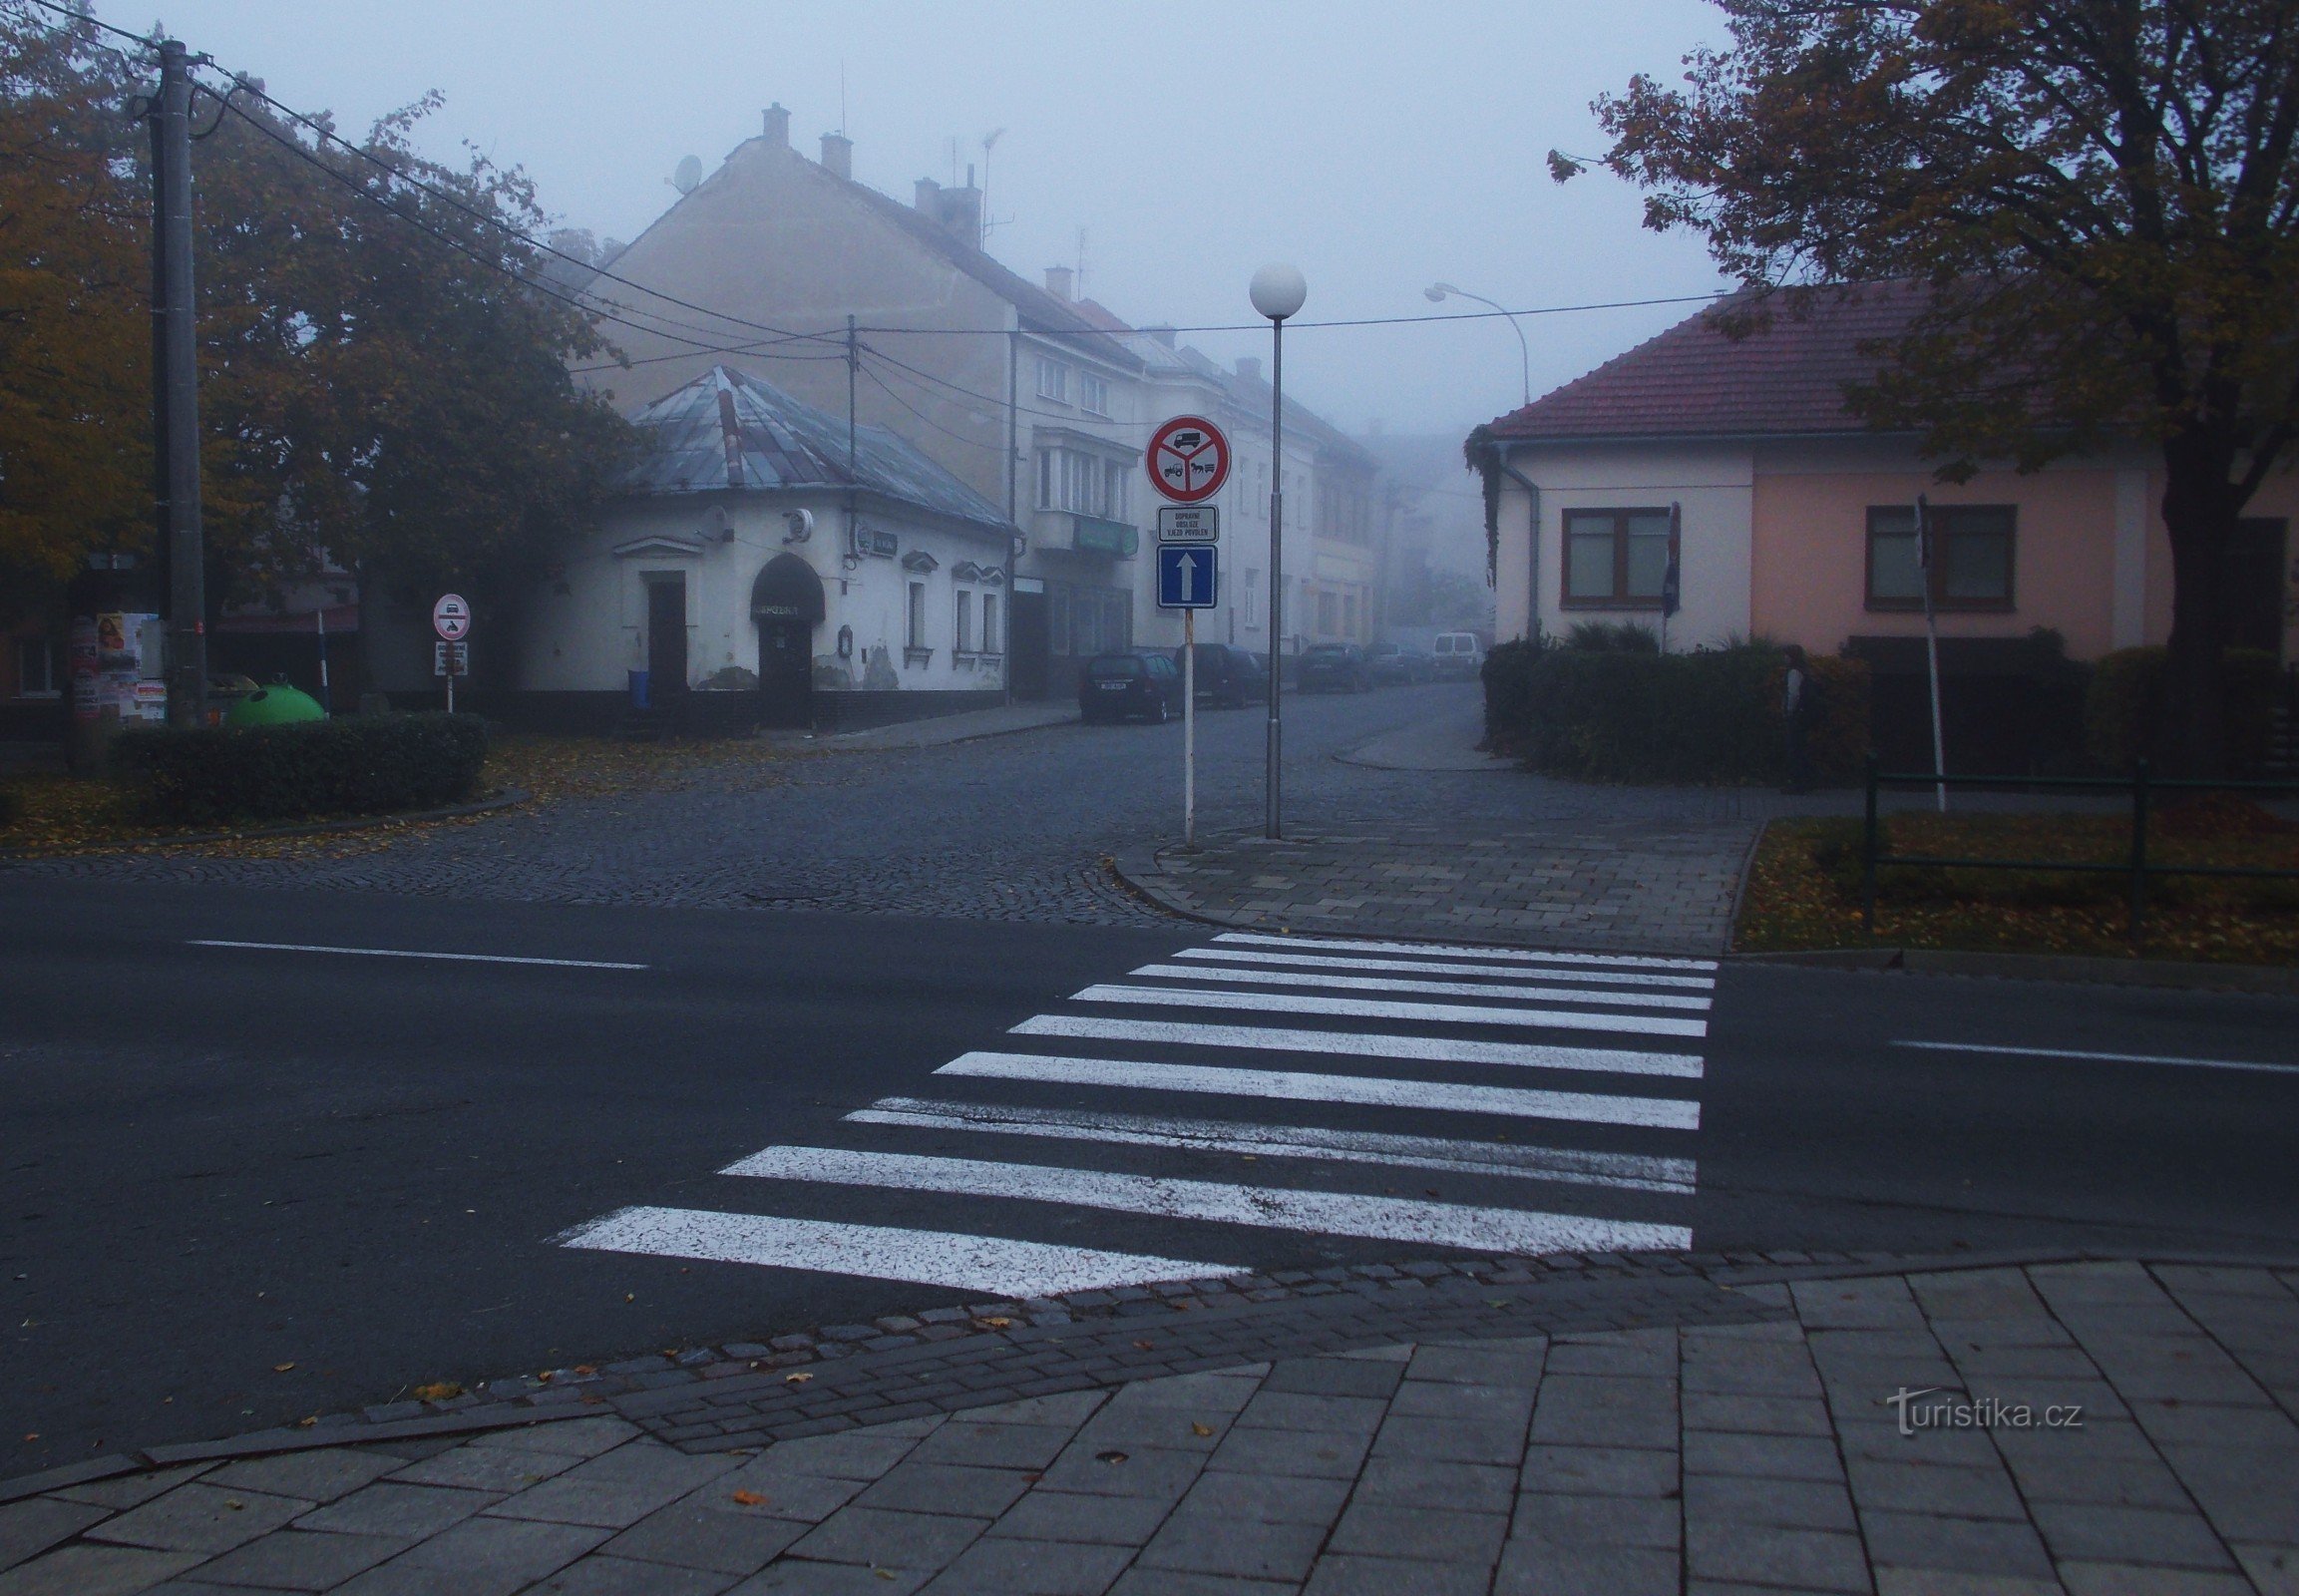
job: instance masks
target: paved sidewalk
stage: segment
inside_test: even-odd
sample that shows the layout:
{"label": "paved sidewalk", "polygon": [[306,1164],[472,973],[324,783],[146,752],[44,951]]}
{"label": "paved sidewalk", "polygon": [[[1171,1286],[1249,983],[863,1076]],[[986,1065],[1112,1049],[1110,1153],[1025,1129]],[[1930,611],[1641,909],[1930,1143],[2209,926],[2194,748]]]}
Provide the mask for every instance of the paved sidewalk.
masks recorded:
{"label": "paved sidewalk", "polygon": [[[356,1595],[662,1592],[1349,1593],[1878,1592],[1882,1596],[2288,1595],[2299,1571],[2299,1270],[2119,1261],[1953,1268],[1622,1268],[1608,1290],[1602,1260],[1518,1264],[1514,1289],[1484,1269],[1472,1289],[1510,1299],[1477,1333],[1309,1337],[1298,1351],[1196,1372],[1107,1377],[983,1403],[949,1398],[887,1421],[722,1450],[675,1444],[618,1400],[571,1417],[463,1437],[368,1439],[62,1485],[0,1508],[0,1594],[328,1590]],[[1184,1320],[1199,1335],[1213,1316],[1140,1293],[1126,1333],[1149,1347]],[[1435,1264],[1415,1277],[1436,1297],[1455,1270]],[[761,1378],[797,1390],[806,1371],[767,1370]]]}
{"label": "paved sidewalk", "polygon": [[765,732],[769,739],[798,746],[845,750],[934,748],[1077,721],[1076,703],[1062,700],[1035,701],[1019,700],[1005,705],[954,714],[929,716],[846,732]]}

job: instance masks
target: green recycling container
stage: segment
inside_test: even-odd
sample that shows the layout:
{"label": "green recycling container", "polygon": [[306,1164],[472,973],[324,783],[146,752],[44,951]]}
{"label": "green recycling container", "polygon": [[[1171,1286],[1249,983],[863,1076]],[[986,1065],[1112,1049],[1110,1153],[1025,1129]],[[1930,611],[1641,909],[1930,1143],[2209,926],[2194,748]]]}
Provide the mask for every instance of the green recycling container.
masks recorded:
{"label": "green recycling container", "polygon": [[325,720],[326,713],[318,702],[309,695],[283,682],[274,682],[242,697],[230,706],[222,719],[226,727],[246,727],[276,725]]}

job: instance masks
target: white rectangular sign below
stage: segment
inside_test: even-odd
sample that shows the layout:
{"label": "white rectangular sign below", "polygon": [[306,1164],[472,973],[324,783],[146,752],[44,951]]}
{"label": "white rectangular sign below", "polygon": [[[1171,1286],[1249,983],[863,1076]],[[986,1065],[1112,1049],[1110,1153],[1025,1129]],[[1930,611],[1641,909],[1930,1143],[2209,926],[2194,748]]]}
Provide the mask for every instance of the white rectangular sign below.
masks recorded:
{"label": "white rectangular sign below", "polygon": [[1219,507],[1210,505],[1170,505],[1157,508],[1157,538],[1160,543],[1210,543],[1219,541]]}
{"label": "white rectangular sign below", "polygon": [[440,677],[468,675],[469,645],[467,641],[451,641],[442,640],[435,642],[434,675]]}

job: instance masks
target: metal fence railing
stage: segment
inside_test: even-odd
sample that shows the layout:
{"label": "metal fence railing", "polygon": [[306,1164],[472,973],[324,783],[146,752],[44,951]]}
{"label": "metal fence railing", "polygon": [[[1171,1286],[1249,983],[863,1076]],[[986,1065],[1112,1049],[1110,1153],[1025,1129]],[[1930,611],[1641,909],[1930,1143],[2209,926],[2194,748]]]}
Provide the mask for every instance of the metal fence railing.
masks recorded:
{"label": "metal fence railing", "polygon": [[[2148,856],[2150,801],[2158,794],[2200,791],[2224,791],[2299,797],[2299,780],[2265,781],[2166,779],[2152,777],[2147,760],[2138,761],[2130,777],[1954,776],[1937,773],[1882,773],[1872,752],[1866,763],[1864,814],[1862,909],[1866,934],[1874,937],[1878,872],[1882,866],[2119,875],[2127,878],[2130,941],[2135,949],[2143,944],[2148,880],[2152,875],[2299,880],[2299,869],[2154,863]],[[2128,857],[2115,861],[2018,860],[1899,854],[1886,851],[1879,816],[1879,790],[1883,787],[1995,787],[2099,793],[2129,792],[2131,800]]]}

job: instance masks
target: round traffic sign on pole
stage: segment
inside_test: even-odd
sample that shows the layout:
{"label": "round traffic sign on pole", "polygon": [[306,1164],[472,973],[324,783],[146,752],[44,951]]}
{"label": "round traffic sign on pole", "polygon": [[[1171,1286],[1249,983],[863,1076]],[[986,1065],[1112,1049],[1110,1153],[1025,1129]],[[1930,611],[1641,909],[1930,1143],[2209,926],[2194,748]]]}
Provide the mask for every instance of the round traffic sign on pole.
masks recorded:
{"label": "round traffic sign on pole", "polygon": [[466,638],[471,630],[472,612],[467,600],[459,595],[448,594],[441,597],[435,603],[432,613],[436,633],[441,639],[452,643]]}
{"label": "round traffic sign on pole", "polygon": [[1213,497],[1225,483],[1231,464],[1231,449],[1225,433],[1203,417],[1184,415],[1167,420],[1153,434],[1144,461],[1153,486],[1166,498],[1184,504],[1198,503]]}

